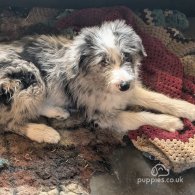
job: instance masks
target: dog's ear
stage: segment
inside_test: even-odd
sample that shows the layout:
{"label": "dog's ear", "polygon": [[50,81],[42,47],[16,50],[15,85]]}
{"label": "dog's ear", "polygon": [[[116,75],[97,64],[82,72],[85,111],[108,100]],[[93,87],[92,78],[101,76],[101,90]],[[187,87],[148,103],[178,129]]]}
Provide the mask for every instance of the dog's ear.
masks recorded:
{"label": "dog's ear", "polygon": [[143,59],[143,57],[147,57],[147,54],[144,47],[142,43],[142,40],[139,44],[139,54]]}
{"label": "dog's ear", "polygon": [[81,54],[82,53],[80,53],[76,55],[75,54],[74,59],[72,63],[73,64],[72,68],[72,72],[71,77],[72,78],[76,77],[79,73],[81,70],[82,72],[83,66],[83,64],[85,60],[86,56]]}
{"label": "dog's ear", "polygon": [[74,64],[72,68],[72,78],[76,77],[78,75],[79,71],[78,65],[76,64]]}
{"label": "dog's ear", "polygon": [[80,58],[79,56],[79,60],[78,65],[80,69],[83,65],[85,61],[87,56],[83,54],[81,54]]}
{"label": "dog's ear", "polygon": [[85,68],[85,62],[86,56],[81,54],[79,54],[75,56],[73,61],[72,62],[73,65],[71,69],[71,79],[75,78],[79,73],[79,72],[83,72],[83,71]]}
{"label": "dog's ear", "polygon": [[87,54],[83,53],[82,53],[79,58],[78,62],[78,66],[79,70],[85,73],[86,73],[89,66],[89,56]]}

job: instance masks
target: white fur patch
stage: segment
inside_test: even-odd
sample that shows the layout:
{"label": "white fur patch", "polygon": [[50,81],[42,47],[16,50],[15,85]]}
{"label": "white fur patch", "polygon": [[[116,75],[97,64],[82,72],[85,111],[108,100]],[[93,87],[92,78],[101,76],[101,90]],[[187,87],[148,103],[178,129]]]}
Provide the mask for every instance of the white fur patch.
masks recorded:
{"label": "white fur patch", "polygon": [[99,32],[100,36],[99,34],[98,44],[107,48],[114,48],[116,47],[115,42],[115,36],[114,36],[112,31],[108,28],[104,29],[103,29]]}
{"label": "white fur patch", "polygon": [[122,81],[130,81],[134,80],[135,76],[132,74],[131,74],[124,69],[123,68],[119,68],[121,69],[113,70],[111,81],[112,84],[118,84]]}

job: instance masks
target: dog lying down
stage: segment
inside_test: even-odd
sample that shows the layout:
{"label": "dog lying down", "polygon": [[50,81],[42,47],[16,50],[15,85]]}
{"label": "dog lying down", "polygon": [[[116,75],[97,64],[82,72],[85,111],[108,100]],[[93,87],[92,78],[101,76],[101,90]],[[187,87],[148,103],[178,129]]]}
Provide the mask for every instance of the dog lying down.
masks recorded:
{"label": "dog lying down", "polygon": [[[71,41],[62,36],[44,36],[26,37],[19,41],[13,42],[9,44],[1,44],[0,49],[0,122],[1,130],[10,131],[26,136],[32,140],[39,142],[57,143],[60,139],[60,135],[55,129],[43,124],[38,124],[30,122],[42,115],[51,118],[67,119],[69,116],[69,112],[63,109],[72,105],[81,110],[85,116],[88,123],[92,121],[101,128],[106,128],[113,129],[123,134],[130,130],[134,130],[143,125],[150,125],[158,127],[171,132],[183,129],[183,124],[179,117],[187,118],[192,121],[195,120],[195,105],[189,103],[185,101],[170,98],[162,94],[150,91],[142,87],[141,81],[139,79],[139,69],[142,58],[146,55],[141,39],[130,26],[126,25],[124,21],[117,20],[113,22],[105,22],[99,27],[95,27],[85,28],[81,30],[80,34]],[[140,112],[135,112],[125,111],[128,105],[138,105],[146,108],[153,109],[166,114],[156,114],[144,111]]]}

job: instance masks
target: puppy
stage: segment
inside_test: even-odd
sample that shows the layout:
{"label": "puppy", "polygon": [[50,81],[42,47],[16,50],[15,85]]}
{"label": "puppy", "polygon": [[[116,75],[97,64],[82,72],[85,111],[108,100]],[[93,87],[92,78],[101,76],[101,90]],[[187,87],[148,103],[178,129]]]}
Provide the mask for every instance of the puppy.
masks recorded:
{"label": "puppy", "polygon": [[[38,142],[42,142],[57,143],[60,139],[59,134],[52,128],[42,124],[36,124],[29,121],[42,115],[51,118],[57,118],[66,119],[70,114],[64,109],[72,105],[81,110],[85,116],[88,123],[92,121],[101,128],[109,128],[123,134],[130,130],[134,130],[143,125],[151,125],[171,132],[183,129],[183,124],[179,117],[189,118],[191,121],[195,120],[195,106],[185,101],[170,98],[162,94],[150,91],[142,87],[139,77],[139,69],[142,59],[146,54],[140,38],[130,26],[126,25],[124,21],[117,20],[113,22],[105,22],[99,27],[92,27],[82,29],[79,35],[75,37],[73,41],[69,41],[64,37],[47,36],[27,37],[17,42],[12,43],[9,45],[1,45],[0,66],[0,84],[1,94],[0,98],[1,106],[0,119],[1,129],[10,130],[26,136]],[[144,111],[140,112],[135,112],[125,111],[127,107],[132,105],[137,105],[156,110],[165,114],[156,114]]]}

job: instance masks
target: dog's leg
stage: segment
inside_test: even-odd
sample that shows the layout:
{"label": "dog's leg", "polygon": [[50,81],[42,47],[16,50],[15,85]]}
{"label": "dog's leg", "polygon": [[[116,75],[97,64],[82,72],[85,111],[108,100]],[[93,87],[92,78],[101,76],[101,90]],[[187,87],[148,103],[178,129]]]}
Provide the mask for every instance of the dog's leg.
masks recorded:
{"label": "dog's leg", "polygon": [[163,114],[155,114],[147,112],[134,112],[136,113],[130,112],[120,112],[122,113],[118,114],[116,122],[114,123],[116,127],[117,127],[122,131],[135,130],[141,126],[144,125],[149,125],[153,126],[172,132],[183,129],[183,125],[182,121],[178,118],[176,117]]}
{"label": "dog's leg", "polygon": [[62,107],[47,106],[49,105],[45,106],[40,110],[40,115],[45,116],[49,118],[54,118],[60,120],[66,120],[70,115],[68,111],[64,109],[60,108]]}
{"label": "dog's leg", "polygon": [[54,129],[48,126],[43,124],[29,123],[19,128],[19,134],[25,135],[26,136],[32,140],[40,143],[44,142],[49,143],[58,143],[60,139],[60,136],[58,132]]}
{"label": "dog's leg", "polygon": [[195,119],[195,105],[191,104],[186,101],[175,99],[173,99],[162,94],[150,91],[139,86],[137,86],[133,89],[132,94],[131,102],[134,103],[132,104],[143,106],[143,107],[153,109],[161,112],[164,113],[170,114],[175,116],[178,117],[188,118],[189,120],[194,121]]}

